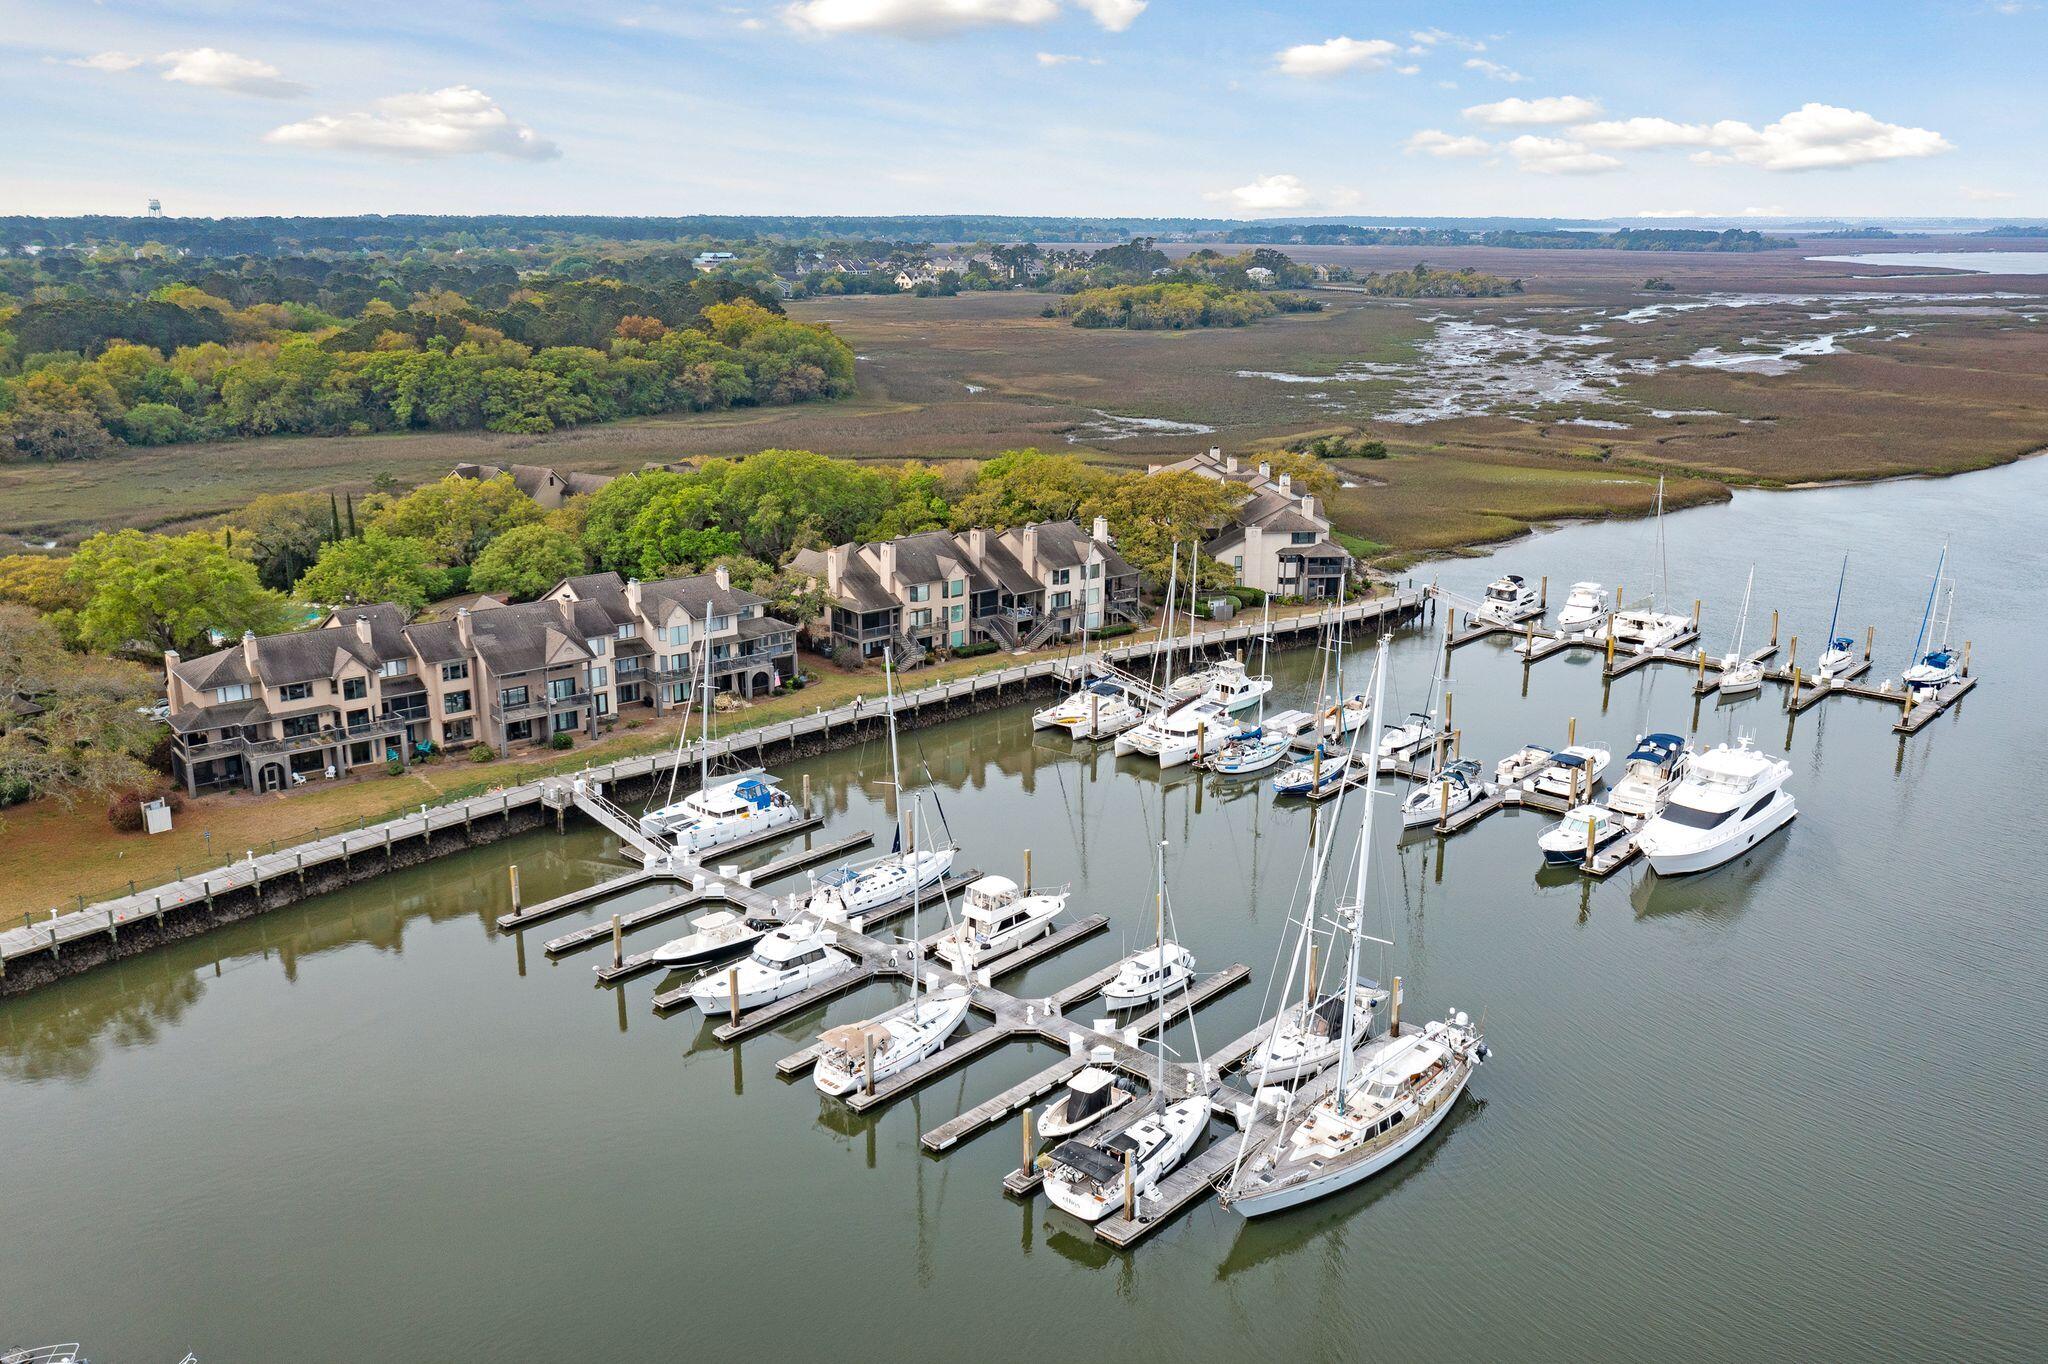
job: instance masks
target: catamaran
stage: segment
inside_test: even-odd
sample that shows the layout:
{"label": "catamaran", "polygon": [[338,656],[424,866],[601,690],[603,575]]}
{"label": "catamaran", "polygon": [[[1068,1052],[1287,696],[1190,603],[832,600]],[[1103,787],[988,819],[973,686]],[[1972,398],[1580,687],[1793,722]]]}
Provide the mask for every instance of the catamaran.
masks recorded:
{"label": "catamaran", "polygon": [[1708,870],[1734,858],[1789,823],[1797,813],[1793,797],[1783,788],[1793,773],[1789,762],[1755,751],[1746,737],[1733,749],[1724,744],[1700,753],[1660,814],[1646,823],[1638,835],[1638,843],[1654,871],[1666,877]]}
{"label": "catamaran", "polygon": [[1218,752],[1238,731],[1222,706],[1204,695],[1179,701],[1115,738],[1115,752],[1119,756],[1135,753],[1155,758],[1162,769],[1174,767]]}
{"label": "catamaran", "polygon": [[[1488,1052],[1479,1030],[1461,1011],[1404,1035],[1399,1019],[1399,981],[1395,981],[1388,1032],[1355,1048],[1339,1048],[1339,1072],[1329,1093],[1295,1112],[1291,1095],[1281,1090],[1271,1133],[1254,1142],[1269,1092],[1262,1088],[1254,1100],[1236,1160],[1223,1186],[1222,1202],[1246,1217],[1265,1215],[1351,1187],[1413,1149],[1441,1123]],[[1373,782],[1364,790],[1356,884],[1351,902],[1338,908],[1339,921],[1349,929],[1349,949],[1344,981],[1356,981],[1372,849]],[[1343,1033],[1348,1037],[1355,996],[1346,990]]]}
{"label": "catamaran", "polygon": [[1948,641],[1954,602],[1954,583],[1949,580],[1946,608],[1938,628],[1938,640],[1926,653],[1921,652],[1936,610],[1937,600],[1942,586],[1947,546],[1945,542],[1913,651],[1916,661],[1904,671],[1904,684],[1916,697],[1922,693],[1937,693],[1960,676],[1960,665]]}
{"label": "catamaran", "polygon": [[1760,692],[1765,668],[1761,659],[1752,659],[1744,653],[1744,641],[1754,582],[1754,564],[1750,568],[1732,649],[1722,658],[1717,691],[1723,697]]}

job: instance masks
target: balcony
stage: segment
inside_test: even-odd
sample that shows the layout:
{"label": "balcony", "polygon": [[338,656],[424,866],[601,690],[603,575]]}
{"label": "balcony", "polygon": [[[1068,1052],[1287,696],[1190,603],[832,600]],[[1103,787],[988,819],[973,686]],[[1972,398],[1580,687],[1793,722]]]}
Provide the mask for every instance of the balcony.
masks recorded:
{"label": "balcony", "polygon": [[393,716],[364,724],[345,727],[325,727],[310,733],[282,738],[253,739],[241,737],[185,746],[181,752],[188,762],[200,762],[231,756],[252,755],[286,755],[332,747],[351,742],[404,736],[406,718]]}

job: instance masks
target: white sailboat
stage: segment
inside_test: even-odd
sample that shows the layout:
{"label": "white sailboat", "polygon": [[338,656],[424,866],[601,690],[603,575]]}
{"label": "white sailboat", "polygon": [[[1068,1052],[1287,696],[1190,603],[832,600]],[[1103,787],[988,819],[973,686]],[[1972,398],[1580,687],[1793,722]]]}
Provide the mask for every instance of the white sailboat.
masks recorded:
{"label": "white sailboat", "polygon": [[1825,645],[1817,663],[1816,678],[1827,682],[1852,670],[1857,661],[1854,637],[1837,634],[1848,558],[1845,553],[1838,579],[1838,587]]}
{"label": "white sailboat", "polygon": [[[1339,1073],[1329,1093],[1295,1112],[1293,1096],[1281,1090],[1272,1131],[1252,1148],[1269,1090],[1255,1098],[1238,1156],[1220,1194],[1225,1205],[1250,1218],[1295,1206],[1353,1186],[1412,1150],[1441,1123],[1488,1052],[1479,1031],[1460,1011],[1406,1035],[1400,1029],[1398,980],[1387,1034],[1339,1051]],[[1356,980],[1372,850],[1373,782],[1364,791],[1355,888],[1352,901],[1337,911],[1351,933],[1345,981]],[[1347,1018],[1355,1003],[1349,991],[1345,995]]]}
{"label": "white sailboat", "polygon": [[1476,759],[1458,759],[1442,765],[1410,793],[1402,802],[1401,816],[1404,829],[1434,824],[1470,806],[1474,801],[1492,793],[1481,779],[1481,765]]}
{"label": "white sailboat", "polygon": [[1917,697],[1924,693],[1937,693],[1960,676],[1960,665],[1949,643],[1954,601],[1954,583],[1949,580],[1946,608],[1938,627],[1936,642],[1923,654],[1921,650],[1936,612],[1938,598],[1942,588],[1947,546],[1945,542],[1913,651],[1914,660],[1903,674],[1904,685]]}
{"label": "white sailboat", "polygon": [[[1247,728],[1241,728],[1205,761],[1205,766],[1222,776],[1248,776],[1267,771],[1282,761],[1291,750],[1291,734],[1266,728],[1265,694],[1262,690],[1258,698],[1258,715],[1256,723]],[[1261,647],[1261,671],[1269,671],[1270,645],[1270,597],[1262,612]],[[1268,677],[1266,692],[1272,688]]]}
{"label": "white sailboat", "polygon": [[1663,519],[1664,481],[1660,476],[1655,511],[1657,568],[1656,587],[1645,606],[1626,608],[1618,598],[1607,622],[1608,631],[1618,646],[1642,653],[1671,646],[1691,629],[1691,618],[1657,610],[1658,604],[1667,591],[1667,554]]}
{"label": "white sailboat", "polygon": [[1750,569],[1731,651],[1722,658],[1717,692],[1724,697],[1760,692],[1765,666],[1760,659],[1751,659],[1744,652],[1747,619],[1752,598],[1755,568],[1753,564]]}

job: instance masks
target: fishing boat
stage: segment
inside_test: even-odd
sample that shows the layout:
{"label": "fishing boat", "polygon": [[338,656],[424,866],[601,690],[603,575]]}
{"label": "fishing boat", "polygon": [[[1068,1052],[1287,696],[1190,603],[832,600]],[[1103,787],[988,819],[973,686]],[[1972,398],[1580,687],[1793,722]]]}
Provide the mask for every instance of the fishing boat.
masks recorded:
{"label": "fishing boat", "polygon": [[1525,745],[1497,762],[1495,768],[1495,781],[1502,786],[1511,786],[1533,777],[1552,763],[1558,750],[1534,743]]}
{"label": "fishing boat", "polygon": [[1062,1095],[1044,1108],[1037,1119],[1037,1130],[1046,1138],[1065,1137],[1094,1124],[1129,1101],[1134,1095],[1113,1071],[1100,1064],[1085,1066],[1069,1080]]}
{"label": "fishing boat", "polygon": [[1960,664],[1949,644],[1949,632],[1953,617],[1954,585],[1949,581],[1945,610],[1936,633],[1936,642],[1923,654],[1922,647],[1927,641],[1943,582],[1947,546],[1945,543],[1913,650],[1915,661],[1904,671],[1903,680],[1906,688],[1917,697],[1924,693],[1936,693],[1960,677]]}
{"label": "fishing boat", "polygon": [[1481,619],[1498,624],[1511,625],[1535,611],[1539,604],[1539,593],[1519,574],[1507,574],[1486,586],[1479,613]]}
{"label": "fishing boat", "polygon": [[1216,752],[1238,731],[1220,704],[1203,696],[1177,702],[1115,738],[1115,751],[1118,757],[1134,753],[1155,758],[1162,769],[1178,766]]}
{"label": "fishing boat", "polygon": [[853,956],[834,945],[823,926],[807,918],[771,931],[757,942],[750,955],[732,965],[705,973],[690,985],[688,995],[701,1011],[711,1016],[729,1013],[735,996],[742,1012],[773,1003],[852,970],[856,964]]}
{"label": "fishing boat", "polygon": [[1686,739],[1678,735],[1667,733],[1651,733],[1639,737],[1634,748],[1625,758],[1621,780],[1611,790],[1607,804],[1616,813],[1646,818],[1659,814],[1671,792],[1684,776],[1691,760]]}
{"label": "fishing boat", "polygon": [[1558,613],[1557,626],[1560,631],[1570,632],[1588,630],[1600,624],[1607,614],[1607,595],[1603,585],[1595,582],[1573,583]]}
{"label": "fishing boat", "polygon": [[[1417,1031],[1402,1032],[1398,978],[1390,1000],[1389,1030],[1355,1048],[1338,1048],[1338,1076],[1328,1093],[1297,1110],[1288,1091],[1261,1088],[1252,1103],[1237,1156],[1222,1186],[1221,1201],[1247,1218],[1269,1214],[1350,1188],[1415,1148],[1439,1126],[1488,1052],[1483,1038],[1464,1013],[1455,1011]],[[1337,912],[1350,934],[1344,981],[1356,981],[1372,855],[1373,797],[1369,782],[1364,795],[1354,897]],[[1270,1126],[1260,1120],[1270,1097],[1279,1105]],[[1346,1010],[1356,1009],[1355,995],[1345,991]]]}
{"label": "fishing boat", "polygon": [[1664,877],[1708,870],[1734,858],[1784,826],[1797,814],[1793,797],[1783,788],[1793,773],[1789,762],[1756,751],[1746,737],[1734,749],[1724,744],[1698,754],[1661,812],[1647,822],[1638,835],[1638,843],[1654,871]]}
{"label": "fishing boat", "polygon": [[1309,758],[1296,762],[1275,776],[1271,783],[1275,794],[1282,796],[1319,797],[1341,787],[1350,772],[1352,756],[1348,749],[1334,748],[1326,742],[1318,742]]}
{"label": "fishing boat", "polygon": [[1053,1206],[1088,1223],[1097,1222],[1125,1206],[1127,1201],[1151,1192],[1164,1177],[1180,1165],[1208,1125],[1212,1110],[1211,1099],[1201,1093],[1168,1105],[1162,1092],[1158,1097],[1158,1107],[1115,1134],[1098,1142],[1069,1140],[1056,1147],[1047,1161],[1042,1187]]}
{"label": "fishing boat", "polygon": [[814,1071],[814,1084],[824,1094],[843,1097],[889,1078],[932,1056],[964,1021],[970,1004],[969,992],[960,986],[914,995],[912,1001],[874,1019],[826,1030],[820,1037],[821,1049]]}
{"label": "fishing boat", "polygon": [[1219,706],[1226,714],[1233,714],[1261,703],[1274,686],[1270,676],[1250,676],[1243,661],[1236,659],[1225,659],[1210,669],[1213,681],[1203,694],[1205,699]]}
{"label": "fishing boat", "polygon": [[1481,780],[1481,764],[1473,759],[1459,759],[1443,765],[1405,798],[1400,809],[1404,829],[1434,824],[1466,808],[1491,790]]}
{"label": "fishing boat", "polygon": [[1116,973],[1100,993],[1106,1007],[1114,1011],[1127,1010],[1160,998],[1186,983],[1194,977],[1195,957],[1188,949],[1170,940],[1162,940],[1123,959]]}
{"label": "fishing boat", "polygon": [[1034,893],[1021,890],[1015,880],[991,873],[973,881],[965,891],[960,920],[937,945],[933,954],[955,971],[963,975],[1034,940],[1050,930],[1052,920],[1067,907],[1069,892],[1064,888],[1051,892]]}
{"label": "fishing boat", "polygon": [[745,950],[773,929],[773,924],[729,911],[719,910],[696,916],[688,921],[691,932],[665,942],[650,954],[650,958],[657,966],[672,967],[695,965]]}
{"label": "fishing boat", "polygon": [[1547,865],[1576,864],[1628,835],[1634,826],[1607,806],[1589,803],[1574,807],[1556,824],[1539,835],[1538,843]]}
{"label": "fishing boat", "polygon": [[1858,660],[1854,637],[1837,634],[1848,557],[1845,553],[1838,581],[1837,592],[1825,645],[1816,665],[1816,678],[1827,681],[1846,674],[1854,668]]}
{"label": "fishing boat", "polygon": [[1574,745],[1558,751],[1547,765],[1536,774],[1532,784],[1536,791],[1568,800],[1589,796],[1611,762],[1611,750],[1597,745]]}
{"label": "fishing boat", "polygon": [[1749,571],[1732,648],[1722,659],[1718,679],[1718,693],[1725,697],[1760,692],[1765,667],[1761,659],[1753,659],[1744,654],[1746,627],[1753,590],[1755,569],[1753,564]]}

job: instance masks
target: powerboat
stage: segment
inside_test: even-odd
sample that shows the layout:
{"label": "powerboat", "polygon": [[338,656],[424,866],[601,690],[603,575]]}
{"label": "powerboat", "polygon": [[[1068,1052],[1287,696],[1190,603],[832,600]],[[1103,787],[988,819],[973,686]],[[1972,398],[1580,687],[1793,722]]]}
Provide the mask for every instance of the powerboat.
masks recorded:
{"label": "powerboat", "polygon": [[1459,759],[1442,766],[1404,799],[1401,810],[1404,829],[1436,823],[1462,810],[1489,791],[1480,781],[1481,767],[1477,760]]}
{"label": "powerboat", "polygon": [[1442,1123],[1489,1052],[1482,1036],[1464,1012],[1452,1012],[1443,1020],[1403,1032],[1398,1023],[1351,1054],[1350,1073],[1305,1112],[1282,1120],[1277,1133],[1243,1163],[1222,1194],[1225,1204],[1249,1219],[1279,1211],[1352,1187],[1412,1151]]}
{"label": "powerboat", "polygon": [[1724,744],[1698,754],[1661,813],[1647,822],[1638,835],[1638,843],[1654,871],[1663,877],[1707,870],[1734,858],[1787,824],[1797,814],[1794,800],[1784,787],[1793,772],[1788,761],[1757,752],[1746,738],[1734,749]]}
{"label": "powerboat", "polygon": [[1654,816],[1661,811],[1672,790],[1685,775],[1691,760],[1686,739],[1671,733],[1651,733],[1639,737],[1635,747],[1625,759],[1621,779],[1610,792],[1607,804],[1616,813],[1646,818]]}
{"label": "powerboat", "polygon": [[1237,731],[1220,704],[1203,696],[1176,703],[1116,738],[1115,751],[1119,757],[1133,752],[1156,758],[1162,769],[1183,764],[1219,750]]}
{"label": "powerboat", "polygon": [[1009,877],[993,874],[980,877],[966,888],[960,922],[939,941],[933,954],[959,974],[963,975],[1038,938],[1050,929],[1052,919],[1065,909],[1070,894],[1064,889],[1050,893],[1026,893]]}
{"label": "powerboat", "polygon": [[1352,760],[1349,750],[1342,749],[1332,750],[1320,742],[1310,757],[1292,764],[1274,777],[1271,782],[1275,793],[1282,796],[1321,796],[1342,786],[1349,772]]}
{"label": "powerboat", "polygon": [[1557,751],[1544,745],[1528,744],[1498,761],[1495,767],[1495,781],[1504,786],[1511,786],[1534,776],[1552,763]]}
{"label": "powerboat", "polygon": [[766,772],[752,770],[693,792],[682,800],[644,816],[640,822],[642,833],[649,835],[673,835],[678,850],[690,853],[706,851],[798,822],[803,810]]}
{"label": "powerboat", "polygon": [[1240,731],[1205,761],[1208,769],[1224,776],[1245,776],[1258,774],[1275,766],[1287,756],[1292,746],[1291,738],[1283,734],[1269,732],[1262,726]]}
{"label": "powerboat", "polygon": [[726,910],[715,910],[689,919],[690,933],[665,942],[651,953],[651,960],[660,966],[673,967],[695,965],[745,950],[772,930],[775,925]]}
{"label": "powerboat", "polygon": [[1574,745],[1555,752],[1550,762],[1536,774],[1532,785],[1536,791],[1564,799],[1583,798],[1589,796],[1611,762],[1611,750],[1595,745]]}
{"label": "powerboat", "polygon": [[1442,733],[1433,713],[1412,712],[1408,720],[1401,724],[1382,728],[1378,754],[1382,759],[1402,756],[1437,741]]}
{"label": "powerboat", "polygon": [[1560,631],[1581,631],[1597,626],[1607,615],[1606,592],[1602,584],[1591,582],[1579,582],[1573,584],[1557,616],[1557,626]]}
{"label": "powerboat", "polygon": [[1609,628],[1617,646],[1638,653],[1645,653],[1672,646],[1685,637],[1692,628],[1692,620],[1687,616],[1659,612],[1651,608],[1631,608],[1615,611],[1609,618]]}
{"label": "powerboat", "polygon": [[1221,707],[1226,714],[1233,714],[1258,704],[1274,687],[1271,677],[1250,677],[1243,661],[1228,658],[1210,670],[1214,679],[1203,693],[1204,699]]}
{"label": "powerboat", "polygon": [[823,926],[807,918],[773,930],[757,942],[751,954],[733,965],[701,975],[689,988],[690,998],[705,1015],[729,1014],[735,992],[742,1011],[782,1000],[855,968],[855,958],[833,944]]}
{"label": "powerboat", "polygon": [[1065,1141],[1050,1154],[1042,1185],[1048,1198],[1056,1207],[1086,1222],[1097,1222],[1123,1207],[1127,1197],[1149,1192],[1182,1162],[1206,1128],[1213,1110],[1210,1098],[1200,1095],[1163,1105],[1100,1142]]}
{"label": "powerboat", "polygon": [[1092,1125],[1130,1100],[1134,1096],[1113,1071],[1100,1064],[1091,1064],[1078,1071],[1067,1083],[1064,1094],[1043,1109],[1038,1119],[1038,1131],[1047,1138],[1065,1137]]}
{"label": "powerboat", "polygon": [[1370,714],[1370,699],[1363,694],[1354,694],[1326,708],[1319,717],[1319,728],[1324,737],[1331,740],[1340,739],[1364,725]]}
{"label": "powerboat", "polygon": [[1519,574],[1507,574],[1486,586],[1479,614],[1482,619],[1497,624],[1513,625],[1539,607],[1539,593]]}
{"label": "powerboat", "polygon": [[1188,949],[1169,939],[1130,955],[1121,962],[1116,973],[1100,993],[1104,1005],[1112,1011],[1127,1010],[1164,996],[1191,981],[1194,975],[1195,957]]}
{"label": "powerboat", "polygon": [[916,892],[943,881],[953,864],[957,850],[951,847],[917,849],[907,853],[893,852],[861,863],[845,863],[836,868],[812,874],[807,910],[823,919],[840,923],[902,901]]}
{"label": "powerboat", "polygon": [[1243,1072],[1255,1085],[1282,1084],[1316,1074],[1335,1062],[1345,1046],[1355,1048],[1370,1036],[1374,1010],[1389,998],[1388,992],[1367,981],[1355,985],[1349,1037],[1344,1033],[1345,1001],[1341,990],[1323,991],[1311,1001],[1297,1000],[1283,1010],[1272,1029],[1243,1063]]}
{"label": "powerboat", "polygon": [[956,987],[929,994],[915,995],[912,1001],[875,1019],[826,1030],[821,1036],[822,1049],[814,1070],[814,1084],[825,1095],[843,1096],[887,1079],[923,1061],[937,1051],[965,1019],[971,999],[967,989]]}
{"label": "powerboat", "polygon": [[1598,852],[1629,834],[1634,826],[1606,806],[1588,803],[1574,807],[1558,822],[1539,836],[1539,845],[1547,865],[1572,865],[1584,861],[1591,852]]}

